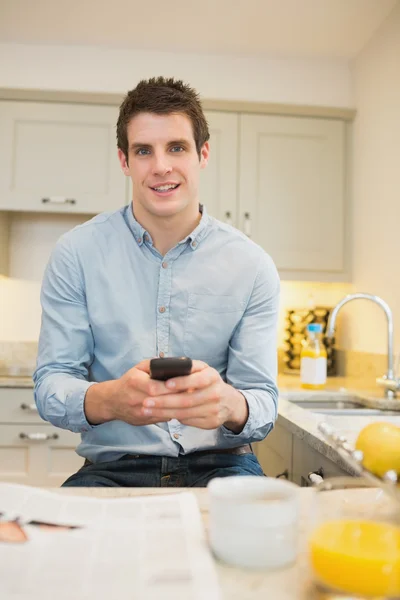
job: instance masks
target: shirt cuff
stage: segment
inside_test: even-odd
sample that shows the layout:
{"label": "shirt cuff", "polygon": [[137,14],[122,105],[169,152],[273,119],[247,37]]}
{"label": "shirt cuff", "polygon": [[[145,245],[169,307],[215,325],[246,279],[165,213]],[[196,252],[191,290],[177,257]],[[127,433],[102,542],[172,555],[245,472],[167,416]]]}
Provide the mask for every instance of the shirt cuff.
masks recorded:
{"label": "shirt cuff", "polygon": [[239,441],[244,440],[248,440],[252,435],[256,427],[256,419],[254,413],[254,399],[250,391],[237,390],[244,396],[248,406],[248,417],[246,422],[242,430],[238,433],[233,432],[223,425],[221,426],[221,430],[223,434],[226,439],[234,439]]}
{"label": "shirt cuff", "polygon": [[72,431],[78,433],[83,433],[95,428],[95,426],[90,424],[87,420],[84,409],[84,402],[87,390],[93,385],[98,382],[82,382],[80,389],[72,391],[67,395],[66,403],[68,412],[68,428]]}

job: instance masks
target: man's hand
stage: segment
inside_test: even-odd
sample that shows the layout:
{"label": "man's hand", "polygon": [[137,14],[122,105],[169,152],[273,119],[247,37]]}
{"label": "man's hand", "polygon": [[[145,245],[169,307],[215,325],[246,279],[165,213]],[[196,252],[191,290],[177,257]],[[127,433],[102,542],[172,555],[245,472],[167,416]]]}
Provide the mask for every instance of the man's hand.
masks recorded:
{"label": "man's hand", "polygon": [[87,420],[93,425],[115,420],[121,420],[133,425],[147,425],[170,420],[170,418],[161,418],[143,414],[143,400],[152,395],[159,395],[171,393],[164,382],[151,380],[150,375],[150,360],[145,360],[129,370],[119,379],[96,384],[88,388],[85,398],[84,407]]}
{"label": "man's hand", "polygon": [[248,417],[248,406],[245,398],[241,393],[223,381],[218,372],[203,362],[194,360],[191,375],[171,379],[166,382],[155,382],[151,396],[144,399],[143,406],[141,413],[143,417],[154,418],[155,422],[166,421],[175,418],[183,424],[198,427],[204,429],[214,429],[224,425],[237,434],[243,429]]}

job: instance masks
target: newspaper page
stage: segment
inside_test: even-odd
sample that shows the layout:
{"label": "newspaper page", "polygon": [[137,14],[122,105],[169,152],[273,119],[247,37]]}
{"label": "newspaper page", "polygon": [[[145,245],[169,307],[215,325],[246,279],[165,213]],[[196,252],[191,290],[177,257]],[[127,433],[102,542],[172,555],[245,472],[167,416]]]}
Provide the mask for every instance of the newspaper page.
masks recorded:
{"label": "newspaper page", "polygon": [[[86,600],[90,599],[105,600],[220,600],[220,592],[214,563],[207,544],[200,513],[195,495],[189,492],[129,498],[100,499],[91,497],[67,496],[27,486],[0,483],[0,517],[3,521],[18,518],[29,539],[24,543],[0,542],[0,600]],[[72,528],[48,528],[32,524],[32,521],[57,524]]]}

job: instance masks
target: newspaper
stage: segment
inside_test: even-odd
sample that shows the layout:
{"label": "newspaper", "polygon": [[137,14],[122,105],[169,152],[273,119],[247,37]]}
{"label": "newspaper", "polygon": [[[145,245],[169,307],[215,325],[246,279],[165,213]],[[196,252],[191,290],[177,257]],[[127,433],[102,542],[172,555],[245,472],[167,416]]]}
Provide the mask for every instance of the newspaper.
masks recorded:
{"label": "newspaper", "polygon": [[[28,537],[26,544],[0,542],[0,600],[93,600],[169,600],[221,600],[214,563],[207,544],[196,497],[190,492],[141,497],[110,499],[64,495],[21,485],[0,483],[0,510],[3,519],[19,518]],[[77,527],[73,529],[54,528],[50,529],[30,524],[31,520]]]}

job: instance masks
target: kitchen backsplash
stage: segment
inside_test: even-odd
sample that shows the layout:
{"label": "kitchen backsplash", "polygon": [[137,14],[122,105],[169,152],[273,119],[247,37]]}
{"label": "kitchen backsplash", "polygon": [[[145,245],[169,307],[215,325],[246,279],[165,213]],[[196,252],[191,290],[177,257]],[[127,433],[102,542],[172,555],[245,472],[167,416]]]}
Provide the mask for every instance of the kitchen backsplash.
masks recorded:
{"label": "kitchen backsplash", "polygon": [[10,342],[0,341],[0,376],[24,377],[31,376],[35,367],[37,351],[37,342]]}

